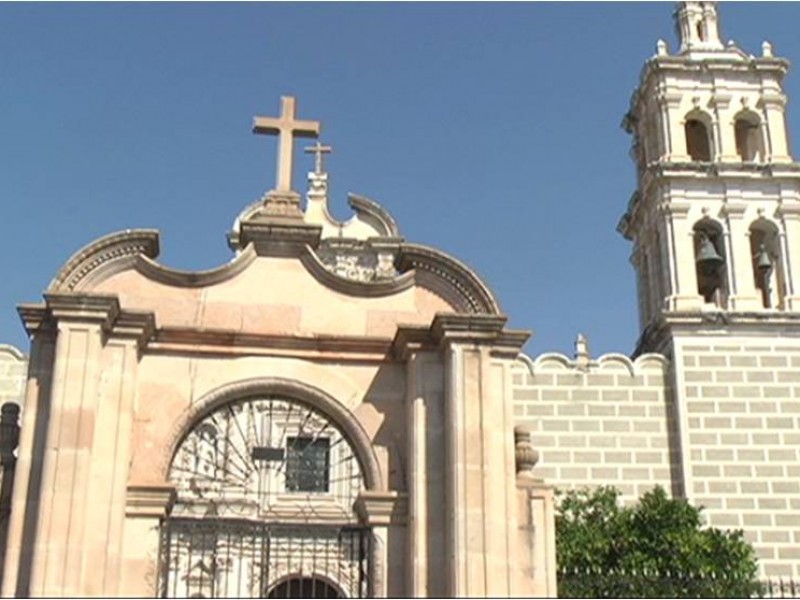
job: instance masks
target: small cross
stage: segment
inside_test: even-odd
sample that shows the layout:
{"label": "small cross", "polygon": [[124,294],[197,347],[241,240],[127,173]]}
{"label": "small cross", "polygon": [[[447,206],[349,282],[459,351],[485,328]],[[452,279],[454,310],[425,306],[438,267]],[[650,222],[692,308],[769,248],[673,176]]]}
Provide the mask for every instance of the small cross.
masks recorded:
{"label": "small cross", "polygon": [[277,181],[276,190],[286,192],[291,191],[292,173],[293,145],[294,137],[315,137],[319,135],[321,124],[317,121],[304,121],[295,119],[296,102],[294,97],[286,96],[281,98],[282,102],[281,116],[279,118],[255,116],[253,126],[253,133],[262,134],[279,135],[279,148],[277,162]]}
{"label": "small cross", "polygon": [[315,153],[315,174],[319,175],[324,172],[324,166],[323,155],[332,152],[332,147],[328,145],[322,145],[318,139],[315,145],[304,148],[304,152],[309,153]]}

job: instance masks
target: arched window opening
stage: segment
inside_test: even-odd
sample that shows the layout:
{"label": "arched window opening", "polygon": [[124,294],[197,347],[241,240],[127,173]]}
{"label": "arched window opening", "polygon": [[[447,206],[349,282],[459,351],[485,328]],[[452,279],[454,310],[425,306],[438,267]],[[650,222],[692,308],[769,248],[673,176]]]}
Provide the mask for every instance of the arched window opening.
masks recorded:
{"label": "arched window opening", "polygon": [[170,465],[169,479],[178,492],[171,516],[162,522],[158,589],[160,597],[282,597],[357,598],[370,596],[372,586],[369,580],[372,540],[372,530],[359,524],[353,507],[360,492],[366,488],[361,464],[351,442],[341,428],[321,410],[286,397],[253,397],[226,403],[200,419],[180,443]]}
{"label": "arched window opening", "polygon": [[727,279],[725,273],[725,254],[722,231],[717,224],[710,222],[696,225],[694,229],[695,255],[695,260],[698,288],[698,293],[703,297],[705,302],[724,308],[727,304]]}
{"label": "arched window opening", "polygon": [[705,36],[704,31],[703,24],[702,20],[698,20],[696,23],[696,30],[698,38],[701,42],[705,40]]}
{"label": "arched window opening", "polygon": [[708,129],[704,123],[697,119],[688,119],[685,124],[685,130],[687,151],[692,161],[709,162],[711,159],[710,139]]}
{"label": "arched window opening", "polygon": [[760,161],[762,154],[760,127],[757,120],[752,118],[738,117],[735,122],[735,140],[737,153],[742,160],[747,162]]}
{"label": "arched window opening", "polygon": [[275,599],[286,598],[320,598],[333,599],[346,597],[335,586],[326,581],[314,577],[300,576],[296,576],[288,578],[274,586],[266,597]]}
{"label": "arched window opening", "polygon": [[785,295],[785,283],[781,266],[781,256],[778,232],[774,225],[765,221],[760,221],[753,224],[750,229],[750,247],[752,267],[755,286],[759,293],[763,308],[783,308]]}

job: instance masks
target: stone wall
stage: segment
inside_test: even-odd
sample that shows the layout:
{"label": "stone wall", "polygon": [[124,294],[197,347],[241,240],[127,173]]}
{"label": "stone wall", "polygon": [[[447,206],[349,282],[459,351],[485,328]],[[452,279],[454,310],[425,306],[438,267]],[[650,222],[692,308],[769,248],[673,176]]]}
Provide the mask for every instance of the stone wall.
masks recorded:
{"label": "stone wall", "polygon": [[644,355],[633,362],[623,355],[609,354],[592,361],[585,357],[572,360],[561,354],[544,354],[534,361],[523,355],[518,362],[514,378],[515,422],[530,428],[533,445],[541,452],[535,473],[560,489],[593,485],[614,485],[622,491],[624,501],[631,502],[659,483],[672,492],[672,470],[678,465],[678,457],[671,453],[671,435],[670,401],[666,389],[667,361],[659,355]]}
{"label": "stone wall", "polygon": [[621,355],[611,354],[592,360],[579,352],[574,360],[559,354],[545,354],[533,360],[522,354],[514,372],[515,422],[531,429],[531,440],[541,455],[535,473],[559,489],[613,484],[623,492],[623,502],[632,502],[657,484],[703,508],[707,525],[727,529],[742,529],[758,553],[762,576],[800,578],[800,343],[776,336],[732,337],[723,335],[674,337],[670,352],[675,358],[671,364],[661,355],[645,354],[632,361]]}
{"label": "stone wall", "polygon": [[776,337],[744,338],[721,337],[703,338],[694,337],[674,340],[678,388],[684,410],[680,417],[684,436],[687,496],[695,503],[706,507],[705,513],[710,524],[722,528],[742,528],[758,552],[765,574],[769,576],[800,576],[800,344]]}
{"label": "stone wall", "polygon": [[27,373],[27,357],[14,347],[9,345],[0,344],[0,405],[9,401],[17,402],[22,406],[25,387],[25,381]]}

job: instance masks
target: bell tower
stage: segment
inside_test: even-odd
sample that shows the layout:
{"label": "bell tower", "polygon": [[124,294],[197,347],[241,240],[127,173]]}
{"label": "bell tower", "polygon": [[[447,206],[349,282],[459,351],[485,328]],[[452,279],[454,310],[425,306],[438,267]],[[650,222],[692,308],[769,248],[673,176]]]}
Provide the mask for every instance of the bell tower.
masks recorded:
{"label": "bell tower", "polygon": [[771,43],[764,42],[759,57],[746,54],[732,41],[722,43],[716,2],[679,2],[674,14],[680,49],[671,55],[664,40],[657,41],[656,54],[647,61],[622,126],[633,136],[631,154],[636,166],[637,186],[617,230],[634,244],[631,259],[637,274],[641,333],[640,350],[658,349],[645,339],[659,317],[672,313],[759,314],[760,318],[800,311],[800,165],[794,162],[788,146],[783,81],[790,65],[787,60],[773,56]]}

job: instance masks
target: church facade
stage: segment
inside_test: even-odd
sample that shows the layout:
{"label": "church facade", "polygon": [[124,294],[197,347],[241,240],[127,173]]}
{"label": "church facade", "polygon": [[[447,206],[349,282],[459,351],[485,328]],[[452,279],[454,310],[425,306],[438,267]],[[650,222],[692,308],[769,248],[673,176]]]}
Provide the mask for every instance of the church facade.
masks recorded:
{"label": "church facade", "polygon": [[[715,2],[681,2],[675,11],[681,47],[672,55],[663,41],[646,64],[623,125],[632,137],[638,184],[617,229],[632,242],[642,332],[634,355],[591,356],[588,341],[579,335],[574,356],[523,354],[529,332],[510,329],[493,293],[468,266],[432,247],[406,241],[388,210],[368,198],[350,195],[354,218],[342,223],[330,217],[323,144],[308,148],[317,158],[304,201],[292,187],[292,147],[298,137],[319,137],[319,122],[300,119],[294,98],[283,98],[279,117],[256,117],[253,132],[278,136],[276,187],[238,214],[228,238],[234,259],[208,272],[181,272],[158,264],[159,234],[152,230],[127,230],[98,239],[73,255],[51,281],[42,302],[18,307],[31,341],[26,383],[7,371],[9,399],[24,389],[24,406],[3,564],[2,594],[31,596],[300,597],[556,595],[553,488],[614,484],[630,502],[656,484],[703,507],[710,526],[742,529],[757,550],[763,575],[800,578],[800,174],[788,147],[782,81],[789,67],[766,42],[757,58],[721,41]],[[21,370],[22,355],[0,347],[1,366]]]}

